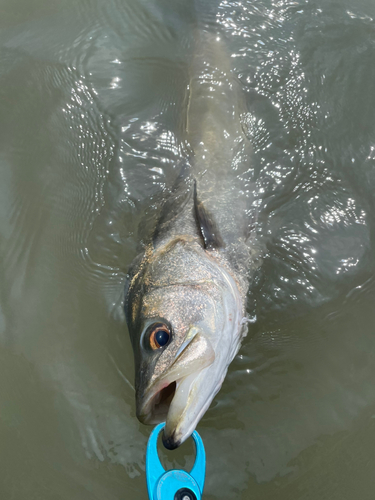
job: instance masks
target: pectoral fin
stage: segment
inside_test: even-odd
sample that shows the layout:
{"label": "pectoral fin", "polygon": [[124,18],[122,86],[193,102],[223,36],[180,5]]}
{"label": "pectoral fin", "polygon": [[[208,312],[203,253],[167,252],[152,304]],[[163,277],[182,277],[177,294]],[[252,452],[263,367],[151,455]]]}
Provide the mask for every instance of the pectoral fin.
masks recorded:
{"label": "pectoral fin", "polygon": [[198,200],[197,189],[197,184],[194,180],[194,203],[195,215],[197,223],[203,242],[205,249],[214,249],[223,248],[225,246],[218,229],[215,221],[211,213],[207,210],[202,202]]}

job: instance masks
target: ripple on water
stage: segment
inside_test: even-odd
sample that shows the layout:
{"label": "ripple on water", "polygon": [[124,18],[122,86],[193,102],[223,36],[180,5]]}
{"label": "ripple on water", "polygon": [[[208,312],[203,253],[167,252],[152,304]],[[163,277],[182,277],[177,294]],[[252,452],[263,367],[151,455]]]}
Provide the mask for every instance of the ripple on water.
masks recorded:
{"label": "ripple on water", "polygon": [[224,31],[237,75],[246,95],[247,109],[242,124],[254,147],[254,164],[249,167],[246,187],[257,208],[255,239],[263,264],[255,270],[249,298],[249,311],[257,317],[221,391],[199,427],[208,452],[207,498],[272,498],[289,491],[292,499],[308,493],[317,497],[329,486],[330,500],[346,495],[348,476],[361,477],[368,486],[365,449],[371,438],[375,375],[371,356],[374,350],[372,305],[375,293],[373,275],[374,91],[374,55],[373,8],[365,2],[260,2],[197,1],[195,14],[189,2],[175,2],[172,10],[164,3],[87,0],[56,5],[38,1],[33,12],[7,7],[0,22],[7,26],[0,36],[0,110],[1,144],[0,221],[0,328],[4,394],[24,419],[16,424],[24,438],[21,445],[16,436],[6,448],[8,465],[14,447],[20,456],[28,456],[27,442],[33,450],[33,471],[20,476],[18,459],[16,484],[35,492],[59,454],[59,471],[54,471],[48,490],[62,495],[61,488],[90,488],[102,496],[126,494],[138,499],[146,494],[142,474],[147,431],[138,424],[134,412],[133,361],[122,310],[124,276],[141,240],[137,229],[145,215],[150,229],[161,200],[176,179],[183,150],[180,139],[184,124],[185,90],[194,16]]}

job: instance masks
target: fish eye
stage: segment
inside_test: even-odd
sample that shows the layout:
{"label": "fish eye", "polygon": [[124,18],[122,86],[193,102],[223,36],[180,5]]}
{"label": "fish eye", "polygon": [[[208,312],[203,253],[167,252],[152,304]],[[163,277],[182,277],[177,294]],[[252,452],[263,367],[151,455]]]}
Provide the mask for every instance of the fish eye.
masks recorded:
{"label": "fish eye", "polygon": [[149,341],[150,347],[154,350],[159,349],[167,345],[170,339],[171,335],[169,327],[166,324],[158,323],[151,326],[150,329]]}

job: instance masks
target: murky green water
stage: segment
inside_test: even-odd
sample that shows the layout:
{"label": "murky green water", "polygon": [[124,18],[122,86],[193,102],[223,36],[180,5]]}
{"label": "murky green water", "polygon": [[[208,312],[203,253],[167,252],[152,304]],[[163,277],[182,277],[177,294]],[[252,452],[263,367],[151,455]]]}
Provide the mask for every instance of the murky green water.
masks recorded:
{"label": "murky green water", "polygon": [[[255,150],[252,172],[258,209],[257,244],[263,253],[263,265],[256,271],[249,298],[249,314],[257,316],[218,396],[198,428],[204,440],[208,459],[205,499],[366,500],[375,497],[375,281],[374,277],[375,95],[375,5],[368,0],[226,1],[197,0],[195,10],[187,0],[0,0],[0,498],[17,500],[88,499],[145,499],[144,455],[149,429],[140,425],[135,416],[132,354],[122,311],[123,282],[138,243],[137,228],[146,211],[152,215],[158,195],[174,180],[186,71],[195,22],[225,31],[235,71],[243,85],[248,107],[248,132]],[[165,457],[169,464],[190,464],[192,447],[190,443]]]}

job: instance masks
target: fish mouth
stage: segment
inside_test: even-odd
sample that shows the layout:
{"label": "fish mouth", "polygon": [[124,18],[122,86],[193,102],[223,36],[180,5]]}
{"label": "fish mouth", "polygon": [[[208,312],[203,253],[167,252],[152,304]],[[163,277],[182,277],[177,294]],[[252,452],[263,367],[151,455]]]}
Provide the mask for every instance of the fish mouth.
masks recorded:
{"label": "fish mouth", "polygon": [[166,422],[163,435],[164,446],[169,449],[175,449],[187,439],[194,430],[199,420],[211,402],[216,392],[211,398],[202,397],[201,387],[204,382],[204,373],[213,362],[215,358],[215,353],[209,340],[200,333],[195,333],[193,337],[179,350],[173,363],[167,371],[146,389],[137,413],[138,419],[145,424],[154,424]]}
{"label": "fish mouth", "polygon": [[155,425],[166,420],[170,405],[176,392],[177,382],[175,380],[149,396],[138,417],[141,422],[147,425]]}

